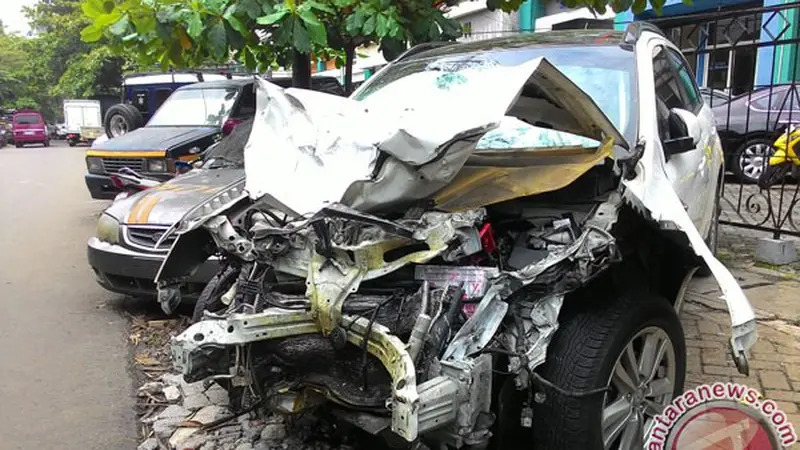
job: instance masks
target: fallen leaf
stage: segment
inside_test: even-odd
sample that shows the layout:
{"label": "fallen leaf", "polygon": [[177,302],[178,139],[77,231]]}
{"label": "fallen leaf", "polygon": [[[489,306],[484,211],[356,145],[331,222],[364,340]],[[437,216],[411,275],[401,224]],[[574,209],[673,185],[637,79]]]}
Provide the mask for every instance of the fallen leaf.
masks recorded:
{"label": "fallen leaf", "polygon": [[149,356],[144,355],[140,355],[135,357],[135,360],[138,364],[146,366],[156,366],[161,364],[158,360]]}
{"label": "fallen leaf", "polygon": [[177,425],[179,426],[177,427],[197,428],[201,427],[204,425],[200,422],[195,420],[186,420]]}
{"label": "fallen leaf", "polygon": [[163,328],[168,325],[173,321],[170,320],[151,320],[147,322],[147,325],[152,328]]}

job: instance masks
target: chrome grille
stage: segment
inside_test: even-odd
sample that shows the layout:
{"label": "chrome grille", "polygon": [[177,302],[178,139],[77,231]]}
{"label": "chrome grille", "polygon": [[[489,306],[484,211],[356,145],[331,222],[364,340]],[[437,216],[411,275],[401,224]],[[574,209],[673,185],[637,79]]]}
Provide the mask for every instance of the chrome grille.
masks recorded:
{"label": "chrome grille", "polygon": [[169,250],[175,240],[176,235],[174,234],[168,238],[157,248],[155,246],[157,242],[161,237],[163,233],[167,230],[167,227],[151,226],[127,226],[126,235],[127,241],[133,246],[150,250],[166,251]]}
{"label": "chrome grille", "polygon": [[126,167],[139,172],[146,171],[145,160],[140,158],[102,158],[104,168],[107,173],[114,173],[125,167]]}

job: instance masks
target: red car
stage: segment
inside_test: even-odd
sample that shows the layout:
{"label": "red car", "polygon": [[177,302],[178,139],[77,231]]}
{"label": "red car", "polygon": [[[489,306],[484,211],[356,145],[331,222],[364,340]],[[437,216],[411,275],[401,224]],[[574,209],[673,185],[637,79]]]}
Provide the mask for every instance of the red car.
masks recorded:
{"label": "red car", "polygon": [[39,112],[28,110],[22,110],[13,115],[12,120],[12,131],[15,144],[18,148],[27,144],[40,143],[47,147],[50,145],[50,141],[44,119]]}

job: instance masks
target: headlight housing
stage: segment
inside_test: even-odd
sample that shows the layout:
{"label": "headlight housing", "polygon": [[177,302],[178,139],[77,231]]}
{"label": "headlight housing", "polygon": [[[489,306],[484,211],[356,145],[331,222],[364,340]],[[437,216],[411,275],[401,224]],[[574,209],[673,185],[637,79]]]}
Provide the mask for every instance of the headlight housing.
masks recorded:
{"label": "headlight housing", "polygon": [[93,156],[88,156],[90,157],[86,157],[86,162],[89,173],[104,173],[104,167],[102,162],[102,158]]}
{"label": "headlight housing", "polygon": [[96,236],[99,240],[110,243],[119,243],[120,225],[116,219],[109,215],[104,213],[101,216],[98,221],[96,231]]}
{"label": "headlight housing", "polygon": [[161,159],[151,159],[147,161],[147,172],[167,172],[167,165],[165,160]]}

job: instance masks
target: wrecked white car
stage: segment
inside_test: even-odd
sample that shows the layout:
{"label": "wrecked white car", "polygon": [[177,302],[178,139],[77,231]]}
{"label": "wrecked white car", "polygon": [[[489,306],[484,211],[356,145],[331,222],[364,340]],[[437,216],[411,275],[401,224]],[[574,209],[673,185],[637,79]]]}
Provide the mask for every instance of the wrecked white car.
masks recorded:
{"label": "wrecked white car", "polygon": [[686,353],[678,312],[689,280],[698,267],[718,279],[731,313],[731,354],[740,371],[747,373],[747,352],[757,338],[753,311],[731,274],[714,257],[718,184],[722,183],[722,153],[709,107],[704,104],[678,50],[655,29],[634,24],[626,33],[546,33],[412,50],[370,79],[348,100],[259,81],[257,117],[245,152],[246,187],[219,194],[187,215],[173,229],[179,235],[157,278],[162,304],[169,310],[181,283],[211,254],[219,254],[225,266],[201,295],[199,320],[172,341],[174,363],[188,381],[216,378],[242,403],[257,402],[286,416],[315,408],[397,444],[424,442],[433,448],[498,446],[525,439],[544,449],[641,448],[653,417],[683,389]]}

